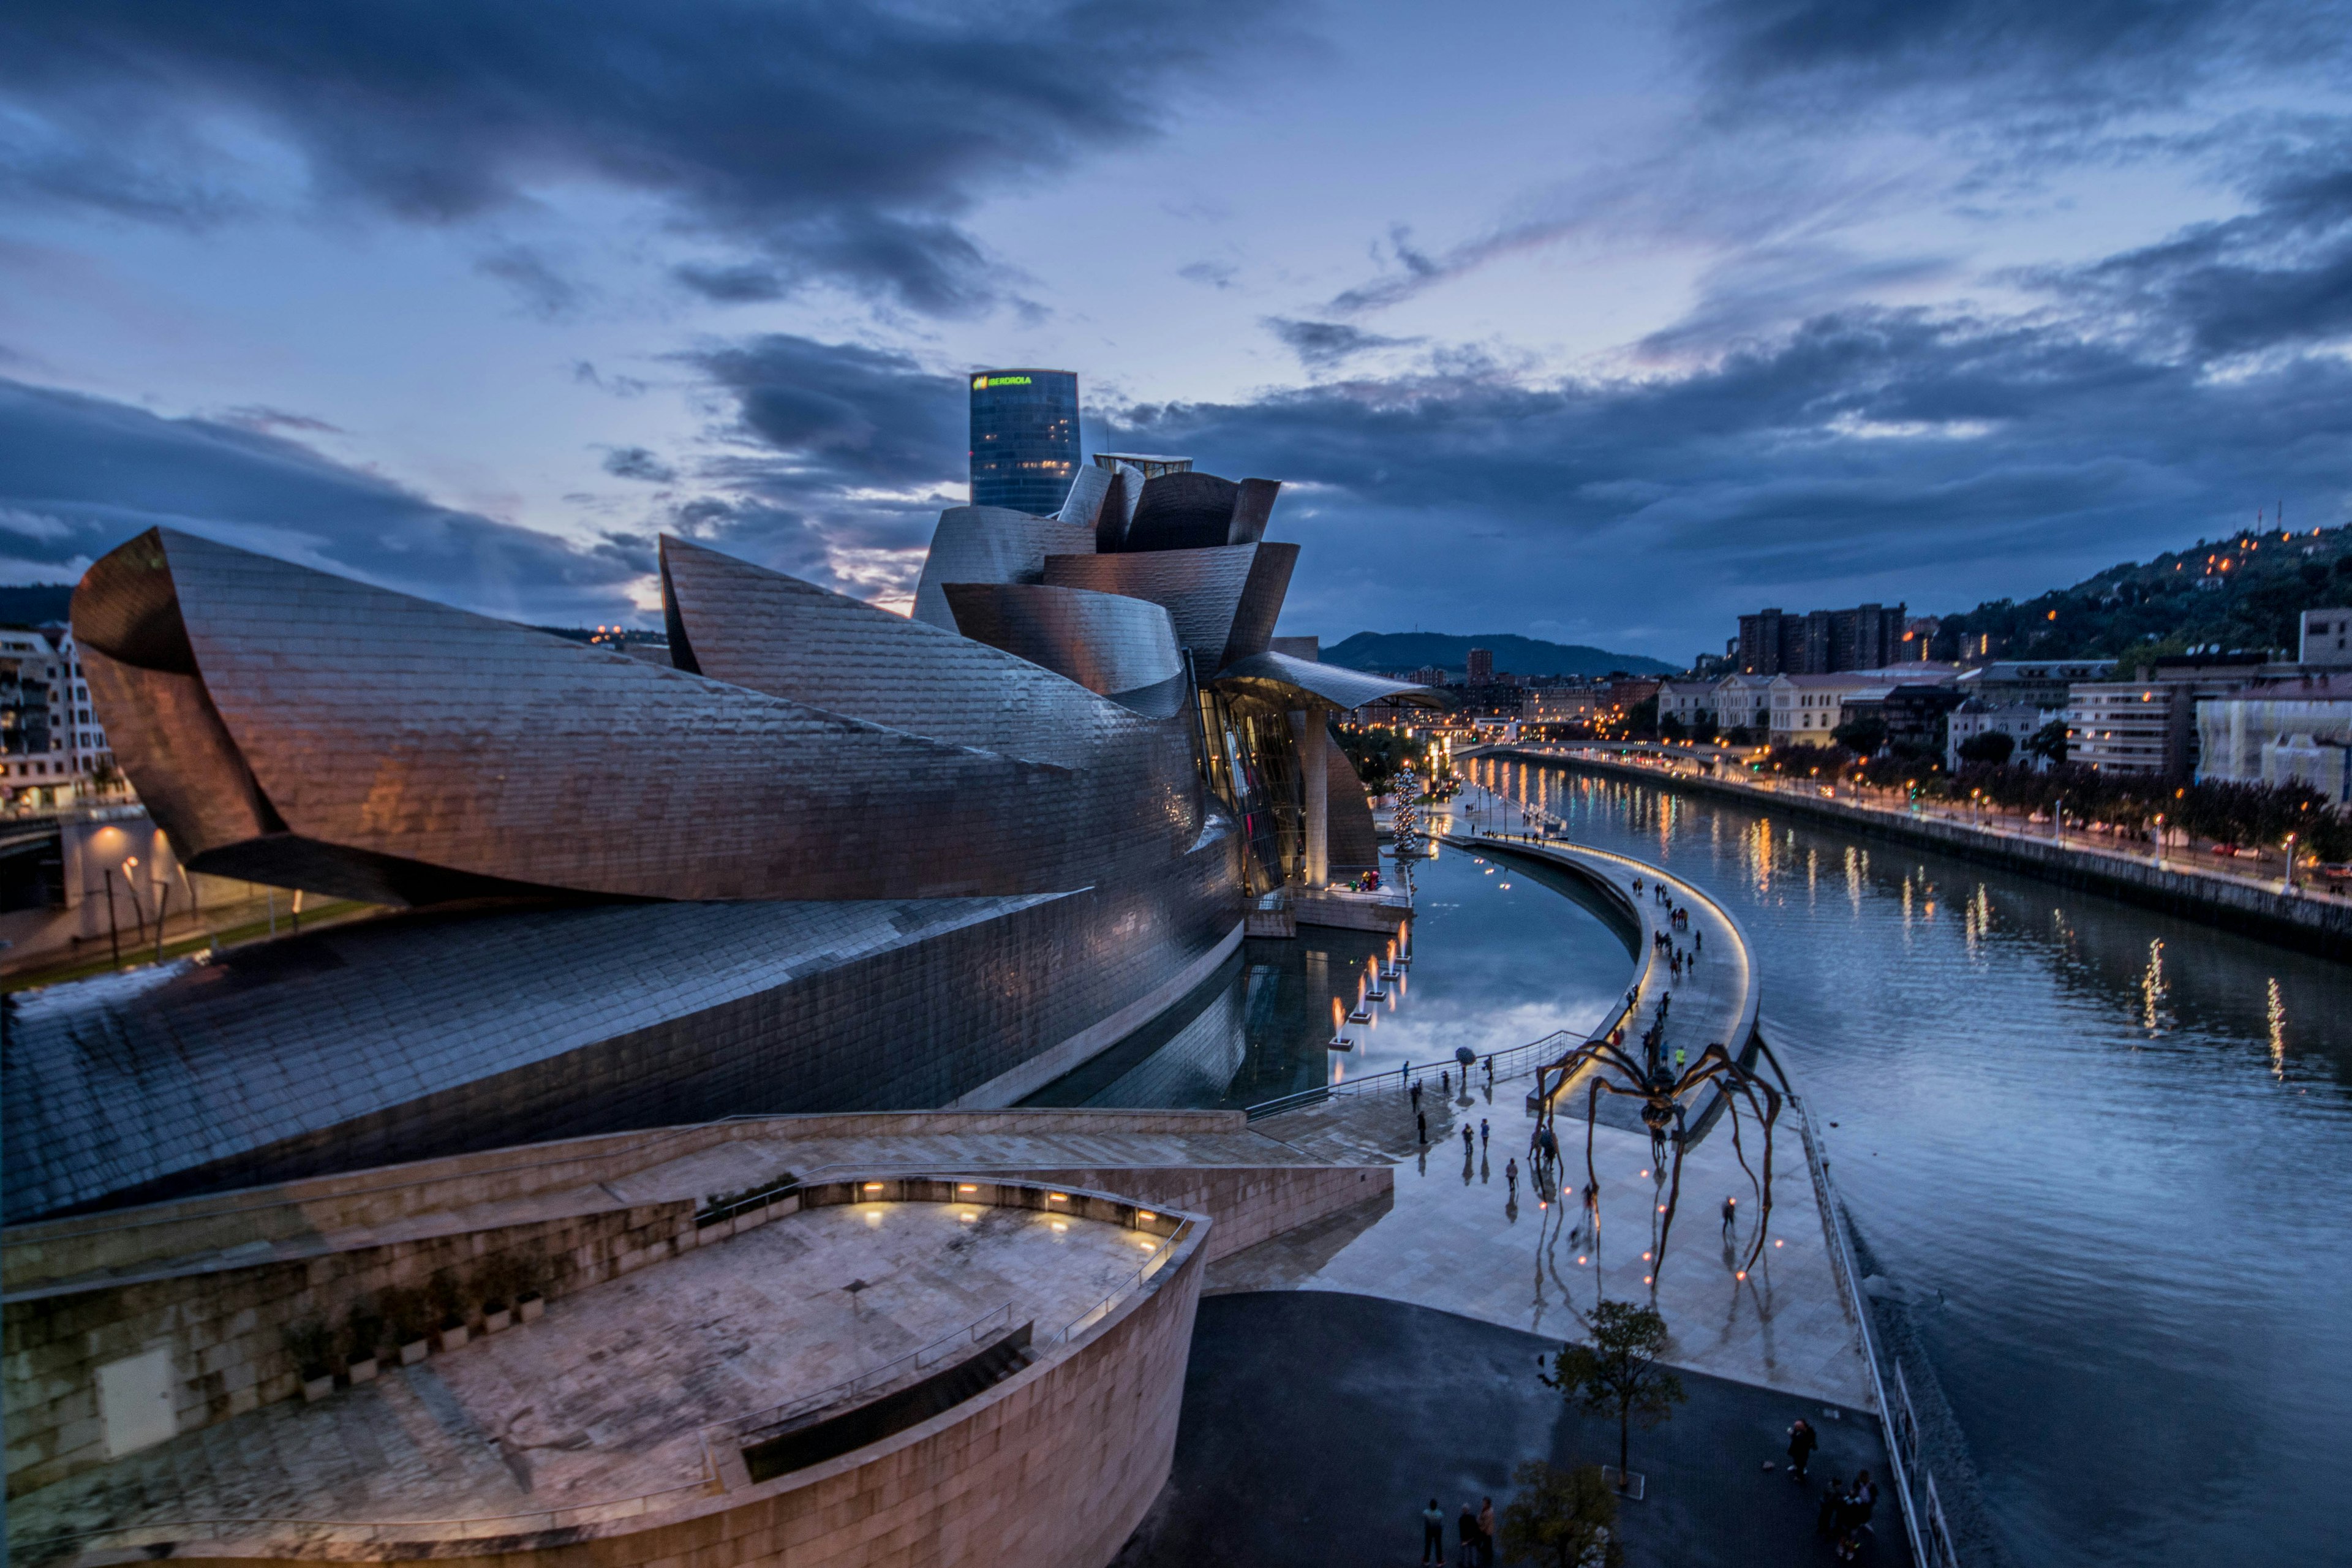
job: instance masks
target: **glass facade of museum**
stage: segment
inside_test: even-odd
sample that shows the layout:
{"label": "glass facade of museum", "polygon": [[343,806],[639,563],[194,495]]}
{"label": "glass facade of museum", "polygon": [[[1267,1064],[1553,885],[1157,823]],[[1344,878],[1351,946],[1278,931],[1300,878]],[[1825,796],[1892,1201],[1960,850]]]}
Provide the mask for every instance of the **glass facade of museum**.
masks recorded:
{"label": "glass facade of museum", "polygon": [[1049,516],[1062,507],[1080,459],[1077,377],[1074,373],[1034,369],[976,372],[971,378],[971,504],[1001,507]]}

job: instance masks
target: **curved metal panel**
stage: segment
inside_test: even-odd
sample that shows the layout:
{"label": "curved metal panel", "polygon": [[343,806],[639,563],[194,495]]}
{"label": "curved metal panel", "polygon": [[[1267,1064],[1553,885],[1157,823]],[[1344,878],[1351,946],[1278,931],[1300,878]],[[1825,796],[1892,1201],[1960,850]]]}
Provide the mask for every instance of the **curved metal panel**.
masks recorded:
{"label": "curved metal panel", "polygon": [[1081,588],[1149,600],[1168,609],[1180,645],[1193,655],[1196,668],[1214,670],[1266,648],[1298,553],[1297,544],[1265,542],[1213,549],[1048,556],[1044,579],[1050,585]]}
{"label": "curved metal panel", "polygon": [[1259,479],[1244,479],[1239,482],[1237,498],[1232,517],[1227,542],[1236,544],[1256,542],[1263,539],[1280,486],[1280,482]]}
{"label": "curved metal panel", "polygon": [[[338,893],[363,886],[414,903],[516,889],[641,899],[893,898],[1031,893],[1083,886],[1122,866],[1164,864],[1197,833],[1201,803],[1189,771],[1161,764],[1070,768],[930,740],[160,529],[121,548],[163,563],[195,674],[220,727],[192,752],[184,738],[192,704],[179,687],[124,678],[100,701],[117,757],[191,868]],[[94,569],[76,600],[76,620],[114,664],[173,654],[122,636],[113,574]],[[233,753],[274,816],[210,815],[175,773],[190,756],[224,780]],[[1146,757],[1171,746],[1160,730],[1088,697],[1109,732],[1133,731]]]}
{"label": "curved metal panel", "polygon": [[1304,695],[1345,710],[1385,700],[1426,708],[1444,708],[1450,702],[1444,694],[1433,689],[1268,650],[1229,665],[1216,672],[1215,683],[1223,686],[1266,688],[1270,695],[1285,692]]}
{"label": "curved metal panel", "polygon": [[1090,529],[1097,525],[1104,502],[1116,480],[1112,470],[1097,464],[1086,464],[1077,469],[1063,504],[1055,515],[1059,521]]}
{"label": "curved metal panel", "polygon": [[1024,650],[917,621],[669,535],[659,542],[666,615],[691,641],[699,671],[709,678],[927,737],[1073,766],[1113,766],[1132,769],[1139,781],[1155,765],[1151,754],[1116,751],[1132,740],[1133,720],[1051,660],[1031,658]]}
{"label": "curved metal panel", "polygon": [[1121,549],[1137,552],[1215,548],[1232,544],[1231,526],[1240,489],[1232,481],[1206,472],[1185,470],[1154,477],[1144,484],[1141,500]]}
{"label": "curved metal panel", "polygon": [[1158,717],[1172,716],[1182,700],[1184,668],[1168,611],[1143,599],[1043,584],[950,584],[944,591],[963,635],[1041,666],[1129,708]]}
{"label": "curved metal panel", "polygon": [[1111,480],[1097,517],[1096,550],[1099,552],[1115,552],[1124,549],[1147,479],[1141,470],[1127,463],[1113,463],[1109,468]]}
{"label": "curved metal panel", "polygon": [[940,589],[947,582],[1038,582],[1047,554],[1088,552],[1095,549],[1096,529],[1000,508],[967,506],[942,511],[919,582],[913,617],[948,631],[955,630],[953,617]]}

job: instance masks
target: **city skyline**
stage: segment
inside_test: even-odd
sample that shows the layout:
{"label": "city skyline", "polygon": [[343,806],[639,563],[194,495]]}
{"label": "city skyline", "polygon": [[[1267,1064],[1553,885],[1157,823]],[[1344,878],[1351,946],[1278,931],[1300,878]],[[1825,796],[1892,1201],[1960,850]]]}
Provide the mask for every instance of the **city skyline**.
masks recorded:
{"label": "city skyline", "polygon": [[[966,374],[992,365],[1057,364],[1085,382],[1087,449],[1215,450],[1231,471],[1286,474],[1314,571],[1294,589],[1285,633],[1475,626],[1681,660],[1758,604],[1903,603],[1943,612],[2229,532],[2284,501],[2290,528],[2344,521],[2347,220],[2341,29],[2331,6],[2207,6],[2045,17],[1984,3],[1922,13],[1719,4],[1636,17],[1496,11],[1430,27],[1406,12],[1191,9],[1117,19],[1042,6],[990,17],[721,7],[693,16],[612,8],[562,37],[529,16],[262,24],[232,6],[170,24],[99,10],[7,21],[0,82],[14,128],[0,148],[0,577],[53,581],[159,522],[531,622],[653,622],[652,537],[665,528],[896,608],[908,603],[929,516],[964,498]],[[624,88],[626,59],[664,62],[672,86]]]}

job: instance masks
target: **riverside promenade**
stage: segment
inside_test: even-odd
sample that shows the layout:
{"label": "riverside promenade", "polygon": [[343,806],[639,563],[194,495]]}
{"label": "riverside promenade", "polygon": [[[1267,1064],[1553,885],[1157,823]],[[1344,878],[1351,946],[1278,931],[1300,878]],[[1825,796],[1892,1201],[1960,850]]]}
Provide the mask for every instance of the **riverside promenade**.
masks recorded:
{"label": "riverside promenade", "polygon": [[1753,782],[1596,753],[1585,748],[1512,744],[1473,749],[1457,754],[1457,761],[1513,761],[1623,779],[1822,820],[1892,840],[2024,871],[2053,881],[2341,960],[2352,960],[2352,900],[2305,889],[2286,889],[2278,877],[2258,879],[2158,857],[2150,849],[2126,850],[2074,837],[2038,837],[1999,823],[1975,823],[1964,816],[1887,808],[1836,797],[1797,781]]}
{"label": "riverside promenade", "polygon": [[[1327,1290],[1373,1295],[1561,1339],[1580,1338],[1596,1300],[1654,1299],[1671,1331],[1666,1360],[1694,1371],[1864,1412],[1875,1407],[1852,1304],[1808,1163],[1797,1106],[1782,1110],[1770,1157],[1772,1206],[1762,1257],[1747,1280],[1737,1276],[1759,1219],[1756,1192],[1738,1163],[1741,1151],[1760,1178],[1766,1167],[1760,1131],[1743,1114],[1738,1151],[1722,1117],[1684,1155],[1681,1194],[1661,1273],[1654,1260],[1663,1178],[1628,1100],[1605,1094],[1590,1145],[1601,1198],[1598,1227],[1582,1224],[1589,1073],[1554,1092],[1565,1194],[1535,1188],[1529,1155],[1536,1065],[1557,1059],[1565,1047],[1517,1053],[1490,1085],[1480,1068],[1466,1082],[1452,1060],[1416,1068],[1429,1142],[1421,1143],[1408,1083],[1386,1074],[1360,1089],[1253,1120],[1251,1130],[1325,1163],[1388,1164],[1394,1170],[1393,1206],[1337,1216],[1212,1264],[1205,1291]],[[1616,916],[1634,960],[1632,1006],[1605,1021],[1637,1038],[1665,991],[1673,991],[1664,1049],[1684,1048],[1693,1063],[1709,1042],[1738,1051],[1753,1031],[1762,983],[1737,922],[1701,890],[1640,861],[1579,847],[1544,845],[1470,828],[1459,810],[1447,820],[1447,848],[1524,869],[1531,860],[1579,880]],[[1653,940],[1676,906],[1689,910],[1691,929],[1674,937],[1686,953],[1703,932],[1705,956],[1678,981]],[[1718,1215],[1727,1196],[1738,1199],[1737,1225],[1727,1234]],[[1515,1159],[1521,1173],[1514,1200],[1505,1166]]]}

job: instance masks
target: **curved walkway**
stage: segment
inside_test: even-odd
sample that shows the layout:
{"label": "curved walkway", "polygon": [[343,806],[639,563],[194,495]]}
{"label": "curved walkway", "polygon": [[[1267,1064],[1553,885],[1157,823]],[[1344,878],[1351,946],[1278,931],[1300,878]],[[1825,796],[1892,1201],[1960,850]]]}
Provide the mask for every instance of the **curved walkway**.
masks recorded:
{"label": "curved walkway", "polygon": [[[1430,1144],[1418,1145],[1412,1103],[1400,1089],[1338,1097],[1255,1121],[1252,1130],[1330,1161],[1382,1161],[1395,1166],[1393,1207],[1337,1217],[1213,1264],[1210,1292],[1294,1289],[1381,1296],[1559,1338],[1581,1337],[1584,1313],[1598,1299],[1643,1300],[1658,1189],[1646,1134],[1601,1123],[1591,1134],[1601,1189],[1599,1240],[1577,1231],[1582,1151],[1568,1148],[1569,1202],[1533,1190],[1528,1172],[1532,1071],[1439,1089],[1435,1066],[1423,1078]],[[1872,1408],[1869,1376],[1836,1273],[1793,1113],[1783,1113],[1772,1152],[1773,1208],[1762,1258],[1748,1279],[1737,1279],[1737,1260],[1753,1234],[1754,1198],[1728,1137],[1707,1137],[1685,1151],[1681,1201],[1655,1300],[1671,1330],[1669,1360],[1694,1370],[1864,1411]],[[1580,847],[1470,835],[1461,812],[1443,821],[1457,851],[1527,853],[1586,879],[1641,924],[1635,1010],[1645,1022],[1660,989],[1676,989],[1666,1041],[1696,1051],[1711,1039],[1743,1045],[1753,1025],[1759,982],[1738,924],[1699,889],[1641,862]],[[1667,910],[1631,892],[1637,874],[1647,889],[1661,879],[1706,935],[1706,957],[1678,986],[1647,947]],[[1557,1122],[1564,1145],[1581,1142],[1582,1100],[1572,1084]],[[1739,1197],[1738,1247],[1724,1237],[1717,1213],[1725,1196]],[[1761,1172],[1764,1152],[1749,1124],[1741,1133],[1750,1164]],[[1491,1141],[1465,1151],[1461,1133],[1486,1121]],[[1514,1157],[1521,1169],[1516,1202],[1504,1174]]]}

